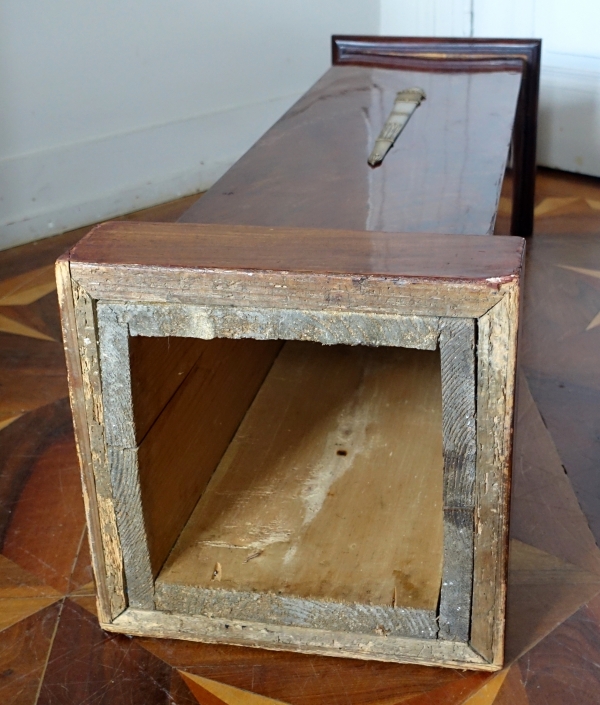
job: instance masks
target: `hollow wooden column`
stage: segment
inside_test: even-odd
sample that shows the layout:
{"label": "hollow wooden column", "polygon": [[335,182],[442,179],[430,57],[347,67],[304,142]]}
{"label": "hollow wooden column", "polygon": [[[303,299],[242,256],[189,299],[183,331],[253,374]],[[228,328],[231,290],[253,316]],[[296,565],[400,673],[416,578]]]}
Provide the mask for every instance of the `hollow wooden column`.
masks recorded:
{"label": "hollow wooden column", "polygon": [[[521,239],[224,226],[117,223],[99,227],[58,263],[71,393],[87,497],[103,625],[110,630],[380,659],[490,669],[502,664],[506,577],[505,568],[516,340],[523,247]],[[160,569],[286,339],[312,341],[322,344],[440,350],[441,365],[443,460],[443,565],[438,614],[391,602],[387,608],[265,593],[259,598],[214,584],[207,587],[163,583]],[[133,407],[132,340],[196,340],[194,354],[184,344],[172,374],[186,377],[154,422],[146,405],[139,423]],[[221,439],[194,431],[198,446],[169,441],[188,421],[192,407],[184,399],[211,399],[211,414],[220,413]],[[208,442],[215,448],[214,460],[197,460]],[[150,511],[153,496],[161,496],[162,512]],[[219,351],[205,351],[203,341],[219,342]],[[151,446],[159,453],[153,466],[147,459]],[[160,443],[169,442],[170,452],[160,457]],[[272,341],[268,347],[252,348],[253,341]]]}

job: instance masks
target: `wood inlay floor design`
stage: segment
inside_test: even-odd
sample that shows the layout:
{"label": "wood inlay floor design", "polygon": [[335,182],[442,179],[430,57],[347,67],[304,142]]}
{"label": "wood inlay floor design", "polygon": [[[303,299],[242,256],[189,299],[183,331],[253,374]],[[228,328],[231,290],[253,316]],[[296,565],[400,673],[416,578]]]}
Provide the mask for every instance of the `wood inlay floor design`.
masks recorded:
{"label": "wood inlay floor design", "polygon": [[[82,236],[87,228],[0,253],[0,703],[24,705],[121,705],[189,704],[266,705],[270,703],[348,705],[526,705],[586,705],[600,702],[600,343],[600,181],[542,170],[537,181],[536,234],[528,244],[524,315],[522,328],[511,527],[506,668],[496,674],[346,660],[240,648],[109,635],[98,628],[77,461],[72,432],[52,265],[56,257]],[[196,199],[191,197],[130,216],[146,220],[175,220]],[[506,232],[510,205],[507,181],[496,231]]]}

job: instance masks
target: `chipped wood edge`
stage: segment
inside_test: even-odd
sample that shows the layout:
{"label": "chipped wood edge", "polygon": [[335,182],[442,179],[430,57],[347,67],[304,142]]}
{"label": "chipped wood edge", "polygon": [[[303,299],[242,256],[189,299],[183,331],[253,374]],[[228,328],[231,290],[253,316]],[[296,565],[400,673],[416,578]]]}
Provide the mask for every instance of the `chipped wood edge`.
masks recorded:
{"label": "chipped wood edge", "polygon": [[488,662],[467,644],[450,641],[352,634],[297,627],[285,627],[263,623],[146,611],[129,608],[110,624],[100,624],[103,628],[109,631],[147,637],[170,638],[209,643],[235,645],[281,651],[297,651],[301,653],[433,666],[490,671],[499,670],[499,666]]}
{"label": "chipped wood edge", "polygon": [[109,623],[126,608],[126,604],[119,553],[120,549],[115,525],[111,518],[111,501],[103,498],[102,485],[97,483],[94,465],[95,443],[90,434],[93,413],[89,406],[93,404],[92,395],[97,397],[96,402],[101,404],[101,399],[91,393],[90,370],[89,365],[84,365],[81,356],[81,338],[77,323],[77,307],[72,285],[68,255],[63,255],[56,263],[56,280],[68,379],[69,396],[72,411],[76,446],[79,460],[91,558],[97,589],[97,605],[100,622]]}
{"label": "chipped wood edge", "polygon": [[435,317],[388,315],[390,314],[298,310],[248,307],[216,307],[182,304],[168,304],[126,303],[122,304],[110,304],[110,308],[129,329],[130,335],[156,337],[175,336],[205,339],[222,338],[238,339],[249,338],[260,340],[308,340],[327,345],[339,344],[401,347],[431,350],[437,349],[440,321]]}
{"label": "chipped wood edge", "polygon": [[437,279],[292,272],[200,269],[157,267],[138,267],[131,265],[98,265],[86,263],[71,263],[73,277],[96,299],[106,301],[195,304],[211,306],[242,306],[246,304],[262,308],[365,312],[374,312],[383,314],[479,318],[502,299],[504,286],[512,277],[477,280]]}
{"label": "chipped wood edge", "polygon": [[111,612],[115,615],[120,613],[127,605],[127,601],[123,563],[122,547],[115,516],[112,485],[108,469],[106,444],[104,433],[104,411],[95,306],[95,301],[82,288],[72,281],[74,308],[77,330],[77,341],[83,384],[83,394],[91,451],[91,467],[93,474],[99,515],[104,556],[105,578],[109,591]]}
{"label": "chipped wood edge", "polygon": [[509,509],[517,343],[520,297],[519,280],[513,282],[500,303],[479,319],[478,356],[477,464],[474,563],[474,584],[471,633],[471,644],[476,651],[495,665],[501,666],[503,662],[505,628]]}

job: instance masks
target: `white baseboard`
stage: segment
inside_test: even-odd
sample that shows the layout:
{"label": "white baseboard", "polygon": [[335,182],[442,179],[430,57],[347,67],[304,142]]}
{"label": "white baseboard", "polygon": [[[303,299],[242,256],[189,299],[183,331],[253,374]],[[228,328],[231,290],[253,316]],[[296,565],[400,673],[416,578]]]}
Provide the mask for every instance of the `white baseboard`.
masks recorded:
{"label": "white baseboard", "polygon": [[59,146],[50,149],[0,160],[0,250],[64,232],[203,190],[211,186],[297,98],[295,94],[254,105],[244,106],[161,125],[149,126],[133,132],[111,135],[91,141]]}
{"label": "white baseboard", "polygon": [[543,57],[540,96],[538,149],[538,163],[545,166],[588,175],[600,176],[600,58],[579,56],[548,51]]}

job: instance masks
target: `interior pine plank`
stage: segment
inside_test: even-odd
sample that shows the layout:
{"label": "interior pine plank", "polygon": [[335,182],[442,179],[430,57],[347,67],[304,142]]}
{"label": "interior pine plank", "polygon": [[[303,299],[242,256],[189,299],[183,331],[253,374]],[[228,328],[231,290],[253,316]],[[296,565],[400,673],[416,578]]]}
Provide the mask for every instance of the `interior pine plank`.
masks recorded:
{"label": "interior pine plank", "polygon": [[159,583],[276,593],[300,597],[435,610],[439,599],[443,551],[441,374],[439,352],[394,348],[327,346],[304,342],[287,342],[283,348],[158,577]]}
{"label": "interior pine plank", "polygon": [[[281,343],[277,341],[215,339],[210,341],[195,340],[197,356],[196,362],[148,432],[138,448],[139,477],[144,517],[152,570],[156,574],[166,558],[241,422],[280,349]],[[159,381],[156,388],[161,395],[162,387]],[[161,377],[157,368],[157,381]],[[138,414],[134,405],[134,417]]]}
{"label": "interior pine plank", "polygon": [[135,410],[136,442],[141,442],[170,399],[185,379],[206,346],[205,341],[191,338],[175,337],[152,337],[132,336],[129,341],[131,372],[131,387],[133,406]]}

